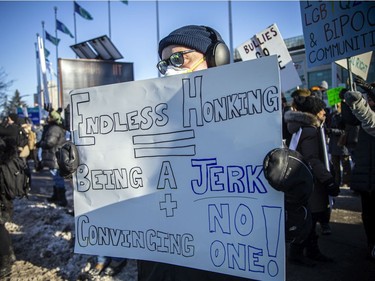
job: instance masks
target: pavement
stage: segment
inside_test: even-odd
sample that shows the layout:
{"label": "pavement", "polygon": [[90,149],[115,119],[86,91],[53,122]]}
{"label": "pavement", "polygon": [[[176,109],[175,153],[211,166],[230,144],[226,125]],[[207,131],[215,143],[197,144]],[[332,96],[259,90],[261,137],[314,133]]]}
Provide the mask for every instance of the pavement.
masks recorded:
{"label": "pavement", "polygon": [[[291,264],[287,262],[286,267],[286,280],[291,281],[350,281],[375,281],[375,260],[368,260],[366,257],[367,244],[364,230],[361,219],[361,205],[360,196],[352,191],[348,188],[341,188],[340,195],[335,199],[335,203],[332,211],[330,224],[332,231],[331,235],[320,235],[319,242],[321,252],[334,259],[334,263],[317,263],[316,267],[310,268]],[[318,234],[320,229],[318,225]]]}
{"label": "pavement", "polygon": [[[375,260],[368,260],[366,257],[366,238],[361,219],[361,204],[359,195],[348,188],[341,188],[340,195],[335,198],[335,203],[332,211],[330,224],[332,231],[332,235],[320,235],[319,242],[321,250],[324,254],[333,258],[335,262],[329,263],[317,263],[315,267],[306,267],[292,264],[286,262],[286,281],[375,281]],[[47,170],[40,173],[33,173],[33,185],[34,192],[39,192],[34,188],[50,186],[50,177]],[[72,207],[72,194],[70,189],[67,193],[69,203]],[[49,192],[39,190],[45,194],[49,194]],[[66,184],[72,184],[68,180]]]}

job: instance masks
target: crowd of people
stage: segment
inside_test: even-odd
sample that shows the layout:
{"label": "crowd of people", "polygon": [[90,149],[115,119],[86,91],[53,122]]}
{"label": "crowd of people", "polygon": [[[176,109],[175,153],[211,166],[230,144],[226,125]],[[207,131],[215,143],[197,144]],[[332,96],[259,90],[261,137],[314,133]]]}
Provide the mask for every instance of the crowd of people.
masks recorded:
{"label": "crowd of people", "polygon": [[[375,160],[375,118],[374,107],[375,95],[374,84],[369,84],[358,76],[354,82],[363,92],[349,90],[351,85],[340,93],[342,102],[330,108],[324,101],[329,87],[325,80],[321,85],[308,89],[298,89],[292,93],[290,102],[283,96],[283,137],[287,146],[294,135],[300,130],[296,148],[302,155],[311,168],[314,178],[314,189],[307,201],[302,203],[311,216],[311,221],[306,225],[307,229],[303,238],[290,243],[287,257],[289,261],[304,266],[313,266],[317,263],[328,263],[334,261],[319,248],[319,235],[331,235],[330,220],[331,210],[336,197],[340,192],[340,188],[350,188],[361,195],[363,224],[367,239],[368,253],[367,257],[375,261]],[[172,75],[191,72],[227,64],[230,60],[229,49],[218,32],[207,26],[189,25],[174,30],[159,42],[158,53],[161,59],[157,66],[162,75]],[[0,146],[2,150],[8,145],[16,146],[15,142],[17,133],[16,126],[28,126],[29,135],[33,135],[34,139],[28,146],[29,152],[19,153],[20,158],[34,160],[36,171],[47,167],[52,175],[54,184],[51,188],[52,196],[47,200],[62,207],[67,207],[64,178],[60,174],[56,154],[57,148],[67,141],[66,132],[60,112],[51,110],[43,127],[33,127],[27,120],[23,120],[16,114],[9,114],[6,124],[0,126],[0,141],[6,144]],[[138,281],[151,280],[155,281],[170,280],[244,280],[241,278],[163,263],[138,260]],[[13,202],[0,193],[0,276],[6,276],[15,258],[12,249],[10,237],[4,226],[5,222],[11,219]],[[98,256],[96,265],[91,272],[95,275],[115,275],[126,265],[126,259]],[[12,145],[9,139],[14,140]]]}

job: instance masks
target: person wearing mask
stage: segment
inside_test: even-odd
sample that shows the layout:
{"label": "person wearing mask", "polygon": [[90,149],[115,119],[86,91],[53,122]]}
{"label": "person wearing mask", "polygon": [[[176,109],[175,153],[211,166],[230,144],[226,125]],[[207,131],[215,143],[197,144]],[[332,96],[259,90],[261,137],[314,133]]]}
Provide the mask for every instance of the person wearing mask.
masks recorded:
{"label": "person wearing mask", "polygon": [[334,178],[327,168],[324,156],[325,139],[323,136],[321,128],[325,120],[326,111],[325,110],[326,104],[320,99],[313,96],[308,96],[294,95],[293,102],[293,110],[286,112],[284,117],[288,127],[289,133],[294,134],[301,130],[300,136],[296,150],[302,154],[305,160],[311,167],[314,178],[314,189],[308,201],[308,208],[310,209],[312,218],[312,228],[306,240],[301,243],[291,243],[288,255],[288,260],[293,263],[306,266],[315,266],[315,261],[322,262],[329,262],[334,261],[329,257],[325,256],[321,251],[318,244],[318,235],[316,231],[316,223],[321,220],[321,217],[326,215],[327,206],[329,205],[329,196],[337,196],[339,193],[339,186],[335,183]]}
{"label": "person wearing mask", "polygon": [[358,91],[347,91],[343,90],[339,95],[345,100],[342,103],[342,111],[344,122],[355,125],[360,125],[360,129],[358,135],[358,142],[355,149],[355,163],[352,172],[350,189],[359,193],[361,198],[362,220],[367,240],[367,250],[366,255],[368,259],[375,261],[375,173],[375,147],[374,122],[374,113],[375,107],[374,96],[372,92],[368,92],[367,102]]}
{"label": "person wearing mask", "polygon": [[43,167],[48,167],[53,177],[54,186],[53,187],[53,192],[52,196],[48,200],[49,202],[53,202],[63,207],[67,206],[65,183],[64,178],[60,174],[56,156],[55,154],[59,146],[66,142],[65,137],[65,131],[62,127],[62,122],[61,117],[59,113],[55,111],[51,111],[48,116],[47,121],[48,124],[45,128],[41,141],[37,143],[37,147],[42,148],[42,163]]}
{"label": "person wearing mask", "polygon": [[[227,46],[218,32],[214,29],[208,26],[192,25],[188,25],[179,28],[173,31],[159,42],[158,53],[161,59],[157,65],[159,72],[163,75],[167,76],[187,73],[227,64],[230,62],[230,54]],[[174,281],[197,280],[226,280],[230,281],[235,280],[243,280],[245,279],[232,276],[201,270],[174,265],[157,262],[138,260],[138,281],[162,281],[167,280]]]}

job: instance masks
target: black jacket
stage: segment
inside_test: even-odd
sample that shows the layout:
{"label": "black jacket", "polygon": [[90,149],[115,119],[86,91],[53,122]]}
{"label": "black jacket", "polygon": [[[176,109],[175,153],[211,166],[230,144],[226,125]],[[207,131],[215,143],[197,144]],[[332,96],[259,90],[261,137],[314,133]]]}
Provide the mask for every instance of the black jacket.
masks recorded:
{"label": "black jacket", "polygon": [[[354,167],[351,176],[351,182],[350,186],[352,190],[359,191],[375,191],[375,137],[372,136],[364,131],[361,126],[358,135],[358,142],[355,148],[354,152],[355,158]],[[349,107],[343,104],[342,107],[343,120],[347,123],[353,125],[359,125],[360,123],[352,113]]]}
{"label": "black jacket", "polygon": [[288,127],[289,132],[292,134],[296,132],[302,127],[302,132],[296,150],[300,152],[311,166],[314,177],[314,189],[309,201],[309,205],[312,213],[322,212],[326,210],[329,202],[329,198],[326,186],[328,183],[333,181],[333,176],[326,168],[324,162],[323,144],[321,140],[321,136],[319,126],[321,124],[317,117],[309,113],[296,111],[287,111],[284,117]]}

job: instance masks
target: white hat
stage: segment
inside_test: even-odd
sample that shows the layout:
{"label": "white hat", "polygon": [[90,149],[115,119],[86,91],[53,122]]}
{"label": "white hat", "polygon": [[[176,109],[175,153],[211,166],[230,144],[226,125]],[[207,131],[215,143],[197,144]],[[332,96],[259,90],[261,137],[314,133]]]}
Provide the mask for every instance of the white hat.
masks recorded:
{"label": "white hat", "polygon": [[328,83],[327,82],[323,80],[321,83],[320,87],[326,89],[328,89]]}

